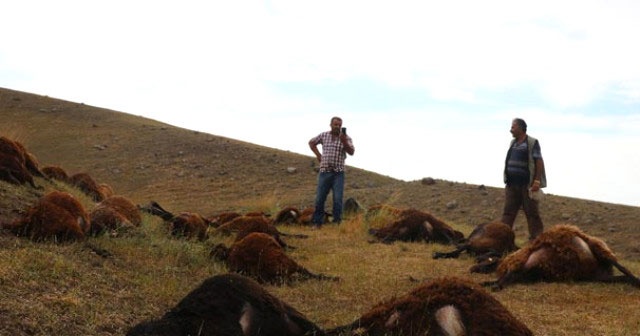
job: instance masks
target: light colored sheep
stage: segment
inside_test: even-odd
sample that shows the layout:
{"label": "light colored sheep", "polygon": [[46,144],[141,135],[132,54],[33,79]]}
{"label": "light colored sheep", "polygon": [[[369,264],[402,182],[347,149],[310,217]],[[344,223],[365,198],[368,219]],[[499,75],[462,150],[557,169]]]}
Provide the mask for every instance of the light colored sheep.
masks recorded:
{"label": "light colored sheep", "polygon": [[[554,226],[541,234],[528,245],[504,258],[498,267],[497,272],[498,280],[486,282],[483,285],[492,286],[496,289],[500,289],[510,284],[520,282],[543,281],[555,282],[572,281],[621,282],[628,283],[640,288],[640,279],[620,264],[614,254],[603,240],[584,233],[575,225],[560,224]],[[613,267],[618,269],[623,275],[613,275]]]}

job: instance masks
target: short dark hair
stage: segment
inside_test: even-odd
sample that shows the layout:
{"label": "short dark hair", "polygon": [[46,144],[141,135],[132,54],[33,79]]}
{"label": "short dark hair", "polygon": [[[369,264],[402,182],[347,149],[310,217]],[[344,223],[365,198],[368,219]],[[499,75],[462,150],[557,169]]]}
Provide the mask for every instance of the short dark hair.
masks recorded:
{"label": "short dark hair", "polygon": [[342,122],[342,118],[338,117],[339,116],[336,116],[332,117],[330,122],[333,123],[334,120],[338,120]]}
{"label": "short dark hair", "polygon": [[523,119],[519,118],[515,118],[514,121],[523,131],[524,132],[526,133],[527,129],[527,125],[525,121]]}

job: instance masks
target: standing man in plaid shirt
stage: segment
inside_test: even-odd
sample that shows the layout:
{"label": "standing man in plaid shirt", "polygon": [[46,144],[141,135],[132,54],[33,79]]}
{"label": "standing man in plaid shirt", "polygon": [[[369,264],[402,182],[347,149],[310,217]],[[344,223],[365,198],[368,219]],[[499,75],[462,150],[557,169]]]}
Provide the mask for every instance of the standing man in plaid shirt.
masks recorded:
{"label": "standing man in plaid shirt", "polygon": [[[315,228],[320,228],[324,221],[324,216],[325,212],[324,207],[326,199],[330,190],[333,192],[333,223],[341,223],[344,183],[345,163],[346,154],[353,155],[355,150],[351,139],[346,133],[346,128],[342,128],[342,119],[338,117],[332,117],[330,124],[331,130],[326,132],[321,133],[309,141],[309,145],[320,164],[317,189],[315,201],[315,211],[313,215],[312,222]],[[318,149],[318,144],[322,144],[322,155]]]}

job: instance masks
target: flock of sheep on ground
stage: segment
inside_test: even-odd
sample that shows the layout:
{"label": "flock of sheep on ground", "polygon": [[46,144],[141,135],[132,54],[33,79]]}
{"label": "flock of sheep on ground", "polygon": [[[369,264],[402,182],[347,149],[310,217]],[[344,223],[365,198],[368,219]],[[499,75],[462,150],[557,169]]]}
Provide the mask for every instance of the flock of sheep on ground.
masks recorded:
{"label": "flock of sheep on ground", "polygon": [[[70,192],[54,191],[45,194],[15,220],[0,223],[0,229],[35,240],[75,241],[91,236],[134,230],[142,223],[141,211],[157,216],[168,224],[171,234],[189,239],[206,240],[209,235],[235,235],[235,240],[229,247],[219,243],[210,250],[211,257],[225,263],[230,273],[209,278],[183,298],[178,304],[157,320],[142,322],[130,329],[127,335],[442,335],[533,335],[532,331],[514,316],[482,286],[498,290],[513,283],[539,281],[583,281],[624,282],[640,288],[640,279],[619,263],[614,254],[602,240],[586,234],[573,225],[555,225],[522,248],[516,247],[514,231],[501,222],[490,222],[477,226],[466,239],[463,234],[429,213],[415,209],[400,209],[381,204],[363,210],[353,198],[346,201],[345,211],[365,211],[365,217],[380,212],[393,215],[394,220],[386,225],[369,231],[373,242],[390,243],[397,241],[436,242],[455,245],[454,251],[434,253],[433,258],[455,258],[465,252],[476,256],[477,263],[471,267],[470,272],[497,273],[497,280],[478,284],[455,277],[447,277],[423,282],[404,296],[378,303],[352,323],[325,331],[294,308],[267,292],[261,284],[284,284],[306,279],[338,281],[338,276],[315,273],[296,262],[285,252],[292,248],[282,238],[288,236],[277,227],[284,223],[308,224],[313,209],[300,210],[289,206],[270,218],[262,213],[223,213],[210,218],[188,212],[173,214],[154,201],[139,207],[123,196],[115,195],[109,185],[96,183],[88,174],[81,173],[70,176],[60,167],[40,167],[35,157],[19,142],[0,136],[0,180],[42,189],[35,184],[33,176],[64,182],[76,187],[96,201],[96,205],[89,212]],[[623,274],[614,276],[614,267]],[[304,239],[306,235],[292,235]]]}

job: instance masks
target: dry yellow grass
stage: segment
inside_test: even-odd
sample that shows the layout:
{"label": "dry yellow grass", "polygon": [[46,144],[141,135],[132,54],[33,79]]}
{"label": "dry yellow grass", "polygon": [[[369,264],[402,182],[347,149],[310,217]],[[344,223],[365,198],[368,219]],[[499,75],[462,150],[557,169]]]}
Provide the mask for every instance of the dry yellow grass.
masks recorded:
{"label": "dry yellow grass", "polygon": [[[206,216],[225,210],[272,212],[289,205],[302,208],[312,203],[316,179],[308,157],[173,127],[155,121],[90,106],[0,89],[0,134],[22,141],[43,165],[60,165],[72,173],[85,171],[141,205],[152,199],[172,211],[196,211]],[[0,232],[0,335],[121,335],[136,322],[160,316],[207,277],[226,272],[225,266],[208,259],[209,248],[219,242],[229,243],[231,238],[212,237],[207,242],[192,242],[169,238],[163,221],[146,215],[142,227],[127,235],[113,238],[106,236],[68,244],[35,243]],[[331,327],[352,321],[378,301],[403,294],[417,284],[408,279],[427,279],[453,275],[484,282],[493,276],[468,273],[474,259],[466,255],[457,260],[432,260],[431,253],[451,248],[443,245],[418,243],[370,244],[367,227],[383,225],[388,219],[382,215],[365,221],[363,217],[346,220],[339,226],[326,225],[320,232],[294,225],[280,227],[282,231],[309,234],[309,239],[286,239],[295,248],[289,255],[312,271],[341,276],[340,282],[306,281],[283,287],[267,286],[268,290],[298,309],[322,327]],[[538,335],[637,335],[640,329],[639,290],[628,285],[579,283],[557,284],[540,283],[514,286],[492,294]],[[503,202],[501,189],[437,180],[435,185],[423,185],[419,181],[405,182],[357,169],[348,170],[346,197],[355,197],[365,206],[381,203],[426,210],[467,234],[476,224],[498,217]],[[630,270],[640,275],[639,208],[547,195],[542,211],[546,224],[569,222],[606,241]],[[0,181],[0,220],[14,218],[43,192],[26,187],[17,187]],[[72,187],[35,179],[48,190],[63,189],[76,194],[89,209],[95,204]],[[527,236],[521,217],[516,224],[519,244]],[[97,248],[109,252],[107,258],[95,253]],[[459,207],[449,208],[445,204],[456,199]],[[298,167],[296,174],[286,173],[289,166]]]}

